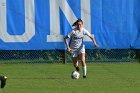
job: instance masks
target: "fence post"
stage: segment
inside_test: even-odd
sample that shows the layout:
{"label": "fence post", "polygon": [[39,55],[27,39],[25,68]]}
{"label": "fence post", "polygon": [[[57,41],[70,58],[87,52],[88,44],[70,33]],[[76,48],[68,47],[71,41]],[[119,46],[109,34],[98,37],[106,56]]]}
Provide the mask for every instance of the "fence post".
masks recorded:
{"label": "fence post", "polygon": [[136,49],[136,57],[138,60],[140,64],[140,49]]}
{"label": "fence post", "polygon": [[67,56],[66,50],[64,50],[64,63],[65,65],[67,63],[67,59],[66,54]]}

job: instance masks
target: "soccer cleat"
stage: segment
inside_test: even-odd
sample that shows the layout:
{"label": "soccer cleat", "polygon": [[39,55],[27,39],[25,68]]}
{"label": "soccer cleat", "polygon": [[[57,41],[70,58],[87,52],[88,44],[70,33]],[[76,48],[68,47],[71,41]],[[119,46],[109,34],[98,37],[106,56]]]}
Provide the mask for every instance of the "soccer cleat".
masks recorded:
{"label": "soccer cleat", "polygon": [[6,84],[7,77],[6,76],[2,76],[1,79],[1,88],[4,88]]}
{"label": "soccer cleat", "polygon": [[87,76],[83,76],[84,80],[86,77]]}
{"label": "soccer cleat", "polygon": [[76,71],[80,72],[78,71],[80,71],[79,67],[76,67]]}

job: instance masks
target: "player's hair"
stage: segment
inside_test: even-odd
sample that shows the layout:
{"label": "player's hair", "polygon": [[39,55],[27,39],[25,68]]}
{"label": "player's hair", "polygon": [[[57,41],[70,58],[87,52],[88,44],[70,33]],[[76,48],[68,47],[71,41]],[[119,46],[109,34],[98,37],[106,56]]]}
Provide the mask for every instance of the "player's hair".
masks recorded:
{"label": "player's hair", "polygon": [[79,19],[75,22],[74,22],[72,26],[77,26],[78,21],[79,22],[82,22],[83,25],[83,23],[82,19]]}

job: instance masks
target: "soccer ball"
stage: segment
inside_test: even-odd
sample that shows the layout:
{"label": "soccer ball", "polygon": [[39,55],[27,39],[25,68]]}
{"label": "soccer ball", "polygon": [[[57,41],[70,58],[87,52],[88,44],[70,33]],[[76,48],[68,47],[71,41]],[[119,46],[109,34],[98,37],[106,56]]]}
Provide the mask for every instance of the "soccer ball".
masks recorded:
{"label": "soccer ball", "polygon": [[71,78],[74,79],[79,79],[80,75],[79,72],[75,71],[74,70],[71,74]]}

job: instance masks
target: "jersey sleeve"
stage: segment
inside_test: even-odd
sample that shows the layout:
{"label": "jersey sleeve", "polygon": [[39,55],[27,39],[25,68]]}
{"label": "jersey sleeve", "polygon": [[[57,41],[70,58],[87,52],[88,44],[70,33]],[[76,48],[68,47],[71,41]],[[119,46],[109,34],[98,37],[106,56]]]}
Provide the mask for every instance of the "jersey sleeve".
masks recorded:
{"label": "jersey sleeve", "polygon": [[88,30],[84,29],[84,35],[91,36],[91,33],[88,32]]}
{"label": "jersey sleeve", "polygon": [[68,33],[67,37],[70,38],[71,38],[73,31],[72,31]]}

